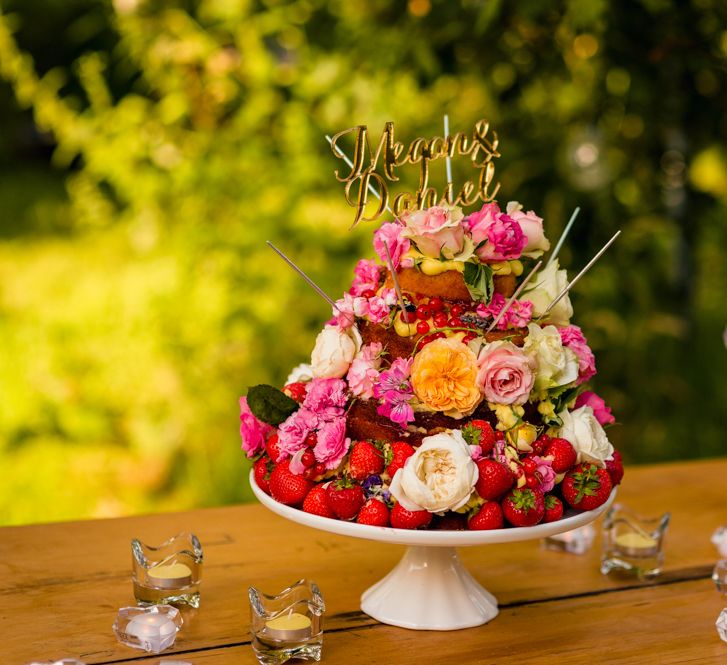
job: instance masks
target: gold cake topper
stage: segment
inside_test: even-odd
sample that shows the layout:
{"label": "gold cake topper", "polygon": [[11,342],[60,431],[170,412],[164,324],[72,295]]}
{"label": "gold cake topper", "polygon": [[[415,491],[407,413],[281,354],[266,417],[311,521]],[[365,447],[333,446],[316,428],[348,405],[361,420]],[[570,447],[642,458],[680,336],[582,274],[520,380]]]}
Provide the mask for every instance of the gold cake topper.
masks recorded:
{"label": "gold cake topper", "polygon": [[[469,206],[479,199],[484,203],[493,201],[499,188],[499,182],[491,189],[495,168],[493,159],[499,156],[497,134],[493,131],[488,138],[489,124],[486,120],[480,120],[475,124],[471,134],[456,133],[450,136],[436,136],[428,140],[422,137],[414,139],[405,150],[405,144],[395,140],[393,123],[388,121],[374,153],[369,146],[367,126],[361,125],[344,130],[334,135],[330,140],[332,152],[337,158],[347,161],[345,154],[337,144],[342,138],[353,134],[354,144],[353,159],[343,176],[340,170],[335,171],[336,178],[345,185],[345,196],[348,203],[357,210],[352,228],[362,221],[372,221],[377,219],[389,208],[396,217],[406,210],[415,210],[442,204]],[[453,182],[447,183],[441,195],[430,183],[430,163],[441,158],[450,158],[456,155],[468,156],[479,175],[476,182],[466,180],[455,195]],[[387,182],[400,181],[395,169],[407,164],[419,164],[419,188],[414,192],[400,192],[395,195],[390,206],[389,201],[391,196]],[[380,194],[377,209],[366,217],[366,210],[372,186]],[[381,163],[382,173],[376,170]]]}

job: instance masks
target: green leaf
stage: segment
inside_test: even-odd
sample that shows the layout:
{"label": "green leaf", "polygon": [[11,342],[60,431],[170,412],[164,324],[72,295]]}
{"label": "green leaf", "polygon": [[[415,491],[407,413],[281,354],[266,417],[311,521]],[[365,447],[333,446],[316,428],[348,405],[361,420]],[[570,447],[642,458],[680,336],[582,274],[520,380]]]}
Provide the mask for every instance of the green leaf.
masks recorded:
{"label": "green leaf", "polygon": [[299,408],[299,404],[297,402],[286,395],[280,390],[270,385],[262,384],[249,388],[247,396],[247,402],[250,409],[256,418],[270,425],[277,426],[285,420]]}
{"label": "green leaf", "polygon": [[473,300],[485,303],[488,303],[494,290],[492,269],[488,265],[468,262],[464,266],[464,281]]}

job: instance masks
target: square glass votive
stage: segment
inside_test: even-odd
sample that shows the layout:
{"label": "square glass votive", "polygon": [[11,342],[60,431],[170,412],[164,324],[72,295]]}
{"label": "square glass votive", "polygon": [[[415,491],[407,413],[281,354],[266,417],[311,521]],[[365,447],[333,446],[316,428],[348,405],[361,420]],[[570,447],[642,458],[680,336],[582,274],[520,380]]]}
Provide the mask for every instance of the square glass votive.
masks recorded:
{"label": "square glass votive", "polygon": [[637,515],[621,504],[615,504],[607,514],[602,527],[603,539],[601,570],[603,574],[618,573],[645,579],[660,575],[664,560],[663,541],[670,519],[670,512],[657,517],[645,518]]}
{"label": "square glass votive", "polygon": [[185,605],[198,608],[200,603],[200,595],[199,590],[203,564],[203,552],[199,540],[192,533],[181,533],[157,547],[149,546],[136,539],[131,541],[132,555],[132,576],[134,595],[139,605],[146,606],[162,604]]}
{"label": "square glass votive", "polygon": [[581,555],[589,551],[593,544],[596,532],[594,527],[590,524],[569,531],[544,538],[541,542],[542,549],[561,552],[572,554]]}
{"label": "square glass votive", "polygon": [[249,597],[251,612],[251,625],[252,647],[259,662],[263,665],[279,665],[291,659],[320,661],[321,656],[323,632],[323,616],[325,612],[324,600],[316,583],[306,580],[301,580],[276,595],[267,595],[253,587],[249,587]]}

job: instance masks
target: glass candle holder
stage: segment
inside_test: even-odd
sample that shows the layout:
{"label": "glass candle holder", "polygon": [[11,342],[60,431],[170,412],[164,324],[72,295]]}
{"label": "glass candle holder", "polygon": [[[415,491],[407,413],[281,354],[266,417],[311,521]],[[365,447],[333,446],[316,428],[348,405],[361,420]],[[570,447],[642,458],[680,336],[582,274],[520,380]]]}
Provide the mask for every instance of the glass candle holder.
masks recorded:
{"label": "glass candle holder", "polygon": [[715,530],[711,537],[711,541],[717,549],[720,556],[723,557],[727,557],[727,526],[723,525]]}
{"label": "glass candle holder", "polygon": [[134,594],[138,604],[144,606],[164,604],[185,605],[198,608],[200,603],[200,588],[203,560],[203,550],[197,537],[189,533],[181,533],[157,547],[148,546],[137,539],[131,541],[133,570],[132,575]]}
{"label": "glass candle holder", "polygon": [[727,559],[721,559],[716,564],[713,570],[712,579],[717,590],[722,594],[727,596]]}
{"label": "glass candle holder", "polygon": [[307,580],[301,580],[277,595],[272,596],[262,593],[253,587],[249,587],[249,597],[251,612],[251,627],[252,645],[259,662],[263,665],[279,665],[293,658],[298,659],[319,661],[321,657],[323,630],[324,600],[316,584]]}
{"label": "glass candle holder", "polygon": [[670,519],[670,512],[650,519],[638,516],[622,505],[616,504],[608,512],[603,524],[603,546],[601,564],[602,574],[620,573],[646,579],[660,575],[664,560],[663,541]]}
{"label": "glass candle holder", "polygon": [[112,628],[119,642],[133,648],[139,649],[152,653],[158,653],[173,646],[177,635],[184,621],[178,609],[170,605],[156,605],[152,607],[128,607],[120,609]]}
{"label": "glass candle holder", "polygon": [[544,538],[541,542],[542,549],[580,555],[587,553],[593,545],[596,533],[595,529],[590,523],[585,526],[569,531]]}

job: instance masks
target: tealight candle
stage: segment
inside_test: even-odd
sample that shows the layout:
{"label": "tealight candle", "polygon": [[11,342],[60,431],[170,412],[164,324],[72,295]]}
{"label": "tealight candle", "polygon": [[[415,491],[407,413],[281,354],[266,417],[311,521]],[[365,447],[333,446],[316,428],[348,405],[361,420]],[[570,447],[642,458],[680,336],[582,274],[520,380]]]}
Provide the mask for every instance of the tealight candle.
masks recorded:
{"label": "tealight candle", "polygon": [[192,584],[192,571],[187,565],[178,562],[170,564],[159,564],[149,568],[148,573],[149,582],[158,587],[163,588],[183,588]]}
{"label": "tealight candle", "polygon": [[615,539],[615,544],[625,555],[635,557],[648,557],[653,556],[658,550],[658,544],[657,540],[647,534],[634,531],[629,531],[617,535]]}
{"label": "tealight candle", "polygon": [[278,616],[265,622],[264,636],[275,641],[286,642],[298,642],[306,640],[311,637],[312,624],[311,619],[307,616],[297,612],[291,612],[291,613]]}
{"label": "tealight candle", "polygon": [[142,646],[148,651],[158,652],[164,650],[174,642],[177,630],[177,626],[173,620],[167,616],[162,614],[140,614],[131,618],[124,631],[126,634],[137,638]]}

